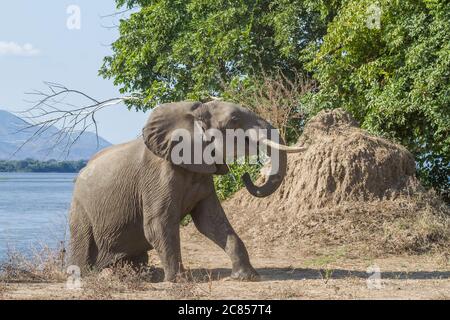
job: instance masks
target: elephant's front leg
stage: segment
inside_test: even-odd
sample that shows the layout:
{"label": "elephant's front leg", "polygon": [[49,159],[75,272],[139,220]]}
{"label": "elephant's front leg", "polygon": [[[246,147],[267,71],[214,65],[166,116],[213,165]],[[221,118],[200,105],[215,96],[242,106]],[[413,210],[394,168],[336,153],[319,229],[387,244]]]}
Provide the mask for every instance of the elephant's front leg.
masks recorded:
{"label": "elephant's front leg", "polygon": [[175,281],[178,274],[184,270],[182,264],[180,244],[179,221],[175,220],[173,214],[166,213],[147,219],[144,223],[144,229],[147,240],[157,252],[159,256],[164,269],[164,281]]}
{"label": "elephant's front leg", "polygon": [[248,253],[243,243],[231,226],[217,197],[215,193],[197,204],[192,213],[193,220],[196,226],[199,231],[218,245],[229,255],[232,263],[232,271],[231,278],[241,280],[252,281],[259,280],[259,276],[250,263]]}

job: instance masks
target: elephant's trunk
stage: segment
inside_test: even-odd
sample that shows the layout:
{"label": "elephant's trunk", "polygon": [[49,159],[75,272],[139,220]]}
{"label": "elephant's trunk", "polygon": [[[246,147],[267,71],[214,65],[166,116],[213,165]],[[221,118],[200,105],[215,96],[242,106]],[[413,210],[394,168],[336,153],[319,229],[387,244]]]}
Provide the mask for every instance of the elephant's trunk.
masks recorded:
{"label": "elephant's trunk", "polygon": [[[250,175],[246,173],[241,177],[248,192],[254,196],[259,197],[266,197],[270,195],[276,191],[281,184],[286,174],[287,163],[287,159],[286,148],[280,147],[280,145],[284,147],[284,141],[280,136],[280,144],[264,138],[259,142],[266,144],[269,148],[268,150],[271,158],[272,166],[274,163],[273,159],[275,153],[278,153],[278,171],[270,175],[267,180],[264,184],[260,186],[256,186],[251,179]],[[265,127],[270,130],[270,129],[274,129],[270,124],[266,123]]]}

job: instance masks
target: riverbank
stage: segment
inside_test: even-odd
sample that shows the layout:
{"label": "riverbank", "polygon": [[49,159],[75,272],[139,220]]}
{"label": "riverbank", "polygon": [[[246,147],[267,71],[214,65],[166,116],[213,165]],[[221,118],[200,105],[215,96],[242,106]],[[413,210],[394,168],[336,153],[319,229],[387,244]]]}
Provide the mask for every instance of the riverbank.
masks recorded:
{"label": "riverbank", "polygon": [[[260,282],[241,282],[230,280],[230,260],[223,251],[194,230],[194,226],[190,225],[182,229],[182,251],[185,267],[189,269],[193,280],[179,283],[158,282],[154,276],[124,275],[123,269],[115,275],[105,272],[81,279],[81,289],[69,290],[65,279],[57,281],[38,281],[0,283],[0,298],[5,299],[450,299],[450,258],[440,254],[389,256],[373,259],[368,256],[351,257],[342,255],[334,249],[317,253],[309,252],[307,248],[263,248],[252,246],[248,248],[253,264],[262,277]],[[161,273],[159,258],[151,251],[150,264],[155,267],[151,273],[156,274]]]}
{"label": "riverbank", "polygon": [[52,173],[77,173],[86,166],[88,160],[68,161],[60,161],[54,160],[44,161],[40,161],[32,159],[27,159],[25,160],[0,160],[0,173],[5,172],[20,172],[25,173],[29,172]]}

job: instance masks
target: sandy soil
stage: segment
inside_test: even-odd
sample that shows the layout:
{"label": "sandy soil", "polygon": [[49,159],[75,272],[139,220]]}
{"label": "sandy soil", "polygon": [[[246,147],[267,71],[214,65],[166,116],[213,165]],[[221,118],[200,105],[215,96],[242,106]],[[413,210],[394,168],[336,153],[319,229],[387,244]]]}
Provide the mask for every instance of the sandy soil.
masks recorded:
{"label": "sandy soil", "polygon": [[[264,250],[255,246],[249,247],[252,263],[261,275],[263,280],[256,282],[237,282],[229,279],[230,270],[228,257],[210,241],[194,232],[191,226],[182,231],[183,255],[185,265],[197,280],[184,283],[146,283],[138,290],[112,290],[108,291],[103,288],[95,288],[84,282],[81,290],[67,290],[65,283],[19,283],[1,284],[0,299],[450,299],[450,258],[440,255],[388,257],[381,259],[373,259],[361,257],[348,257],[332,251],[318,255],[301,249],[278,248],[274,250]],[[367,272],[369,266],[379,266],[381,281],[377,282],[368,278],[375,275]],[[157,257],[151,256],[152,263],[158,264]]]}

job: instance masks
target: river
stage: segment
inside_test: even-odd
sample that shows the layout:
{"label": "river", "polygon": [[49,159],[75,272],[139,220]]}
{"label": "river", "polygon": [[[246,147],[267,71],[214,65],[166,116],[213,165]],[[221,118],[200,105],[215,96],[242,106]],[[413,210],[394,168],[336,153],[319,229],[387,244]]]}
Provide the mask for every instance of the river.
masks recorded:
{"label": "river", "polygon": [[74,185],[73,180],[76,174],[72,173],[0,173],[0,261],[4,261],[8,256],[8,252],[19,252],[28,255],[40,250],[45,246],[52,248],[57,248],[63,240],[67,244],[67,219]]}

